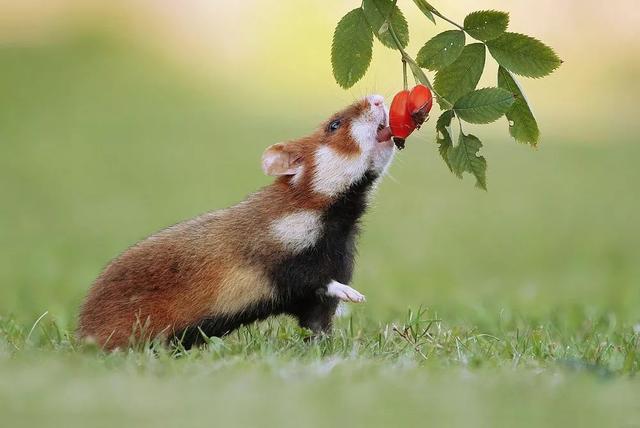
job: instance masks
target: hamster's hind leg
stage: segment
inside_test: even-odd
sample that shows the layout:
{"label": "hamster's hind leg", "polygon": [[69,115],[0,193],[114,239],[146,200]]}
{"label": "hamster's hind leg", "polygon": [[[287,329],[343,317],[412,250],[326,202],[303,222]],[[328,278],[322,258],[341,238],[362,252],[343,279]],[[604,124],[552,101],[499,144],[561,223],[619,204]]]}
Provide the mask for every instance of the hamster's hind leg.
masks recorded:
{"label": "hamster's hind leg", "polygon": [[319,295],[301,303],[294,314],[298,320],[300,326],[309,329],[316,335],[323,333],[329,333],[331,330],[333,317],[336,311],[339,302],[338,298],[331,297],[323,295]]}

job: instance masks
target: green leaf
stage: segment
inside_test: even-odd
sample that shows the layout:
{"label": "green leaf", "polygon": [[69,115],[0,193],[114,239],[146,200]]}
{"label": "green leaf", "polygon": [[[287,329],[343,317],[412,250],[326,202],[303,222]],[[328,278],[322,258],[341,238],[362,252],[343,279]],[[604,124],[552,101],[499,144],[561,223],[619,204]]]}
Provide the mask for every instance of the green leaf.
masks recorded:
{"label": "green leaf", "polygon": [[492,10],[484,10],[482,11],[477,11],[467,15],[464,21],[464,29],[470,36],[478,40],[485,41],[491,40],[496,38],[505,32],[509,23],[509,15],[504,12]]}
{"label": "green leaf", "polygon": [[427,2],[423,0],[413,0],[416,5],[422,12],[427,18],[435,24],[435,19],[432,12],[436,10]]}
{"label": "green leaf", "polygon": [[396,50],[396,44],[385,22],[388,18],[399,41],[401,46],[404,48],[408,45],[409,39],[408,24],[400,9],[390,0],[363,0],[362,7],[367,20],[370,25],[373,32],[382,44]]}
{"label": "green leaf", "polygon": [[451,122],[455,115],[452,110],[447,110],[442,113],[438,119],[436,123],[436,131],[446,131],[451,136],[450,128]]}
{"label": "green leaf", "polygon": [[[479,81],[483,71],[485,62],[485,49],[483,44],[478,43],[465,46],[461,54],[453,63],[439,71],[435,76],[434,85],[435,91],[449,102],[453,104],[462,96],[475,89]],[[442,108],[446,108],[450,107],[440,99],[437,100]]]}
{"label": "green leaf", "polygon": [[536,78],[543,77],[551,73],[561,65],[562,61],[553,50],[553,49],[536,39],[526,35],[508,32],[503,34],[499,37],[486,43],[491,54],[500,65],[514,73],[522,76]]}
{"label": "green leaf", "polygon": [[451,109],[443,112],[437,121],[436,128],[437,133],[436,137],[436,141],[440,155],[449,169],[449,170],[453,172],[452,166],[449,161],[449,151],[452,147],[452,132],[450,127],[452,119],[454,118],[454,113]]}
{"label": "green leaf", "polygon": [[331,55],[331,59],[333,72],[336,82],[342,87],[346,89],[352,86],[363,77],[366,72],[371,61],[372,55],[373,36],[362,9],[358,8],[346,14],[338,23],[334,34]]}
{"label": "green leaf", "polygon": [[454,62],[460,55],[464,49],[465,39],[465,35],[463,31],[457,30],[450,30],[441,33],[435,36],[424,45],[417,54],[416,62],[422,67],[434,71],[440,70]]}
{"label": "green leaf", "polygon": [[506,112],[506,116],[509,121],[509,131],[512,137],[517,141],[523,143],[527,143],[535,146],[538,142],[540,133],[536,120],[531,110],[527,100],[521,88],[515,79],[508,70],[501,66],[498,68],[498,86],[507,90],[516,96],[515,101],[509,111]]}
{"label": "green leaf", "polygon": [[510,109],[514,103],[515,99],[514,94],[507,90],[500,88],[483,88],[469,93],[460,98],[454,105],[455,114],[461,119],[469,123],[480,124],[486,124],[496,121]]}
{"label": "green leaf", "polygon": [[408,64],[416,82],[418,82],[430,88],[432,86],[428,78],[425,74],[423,70],[414,62],[411,60],[407,60],[407,64]]}
{"label": "green leaf", "polygon": [[452,148],[448,151],[449,161],[453,171],[457,176],[462,177],[463,172],[468,172],[474,175],[476,179],[476,186],[486,190],[486,170],[487,164],[484,157],[477,154],[482,146],[481,141],[476,137],[472,135],[466,135],[461,132],[458,141],[458,145]]}

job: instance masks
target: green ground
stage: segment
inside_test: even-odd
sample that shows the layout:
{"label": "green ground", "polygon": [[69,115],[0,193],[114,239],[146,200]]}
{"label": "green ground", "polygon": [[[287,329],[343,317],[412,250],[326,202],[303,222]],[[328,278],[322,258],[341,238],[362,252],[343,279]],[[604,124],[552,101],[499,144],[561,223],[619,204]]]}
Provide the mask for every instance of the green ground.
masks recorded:
{"label": "green ground", "polygon": [[413,140],[397,160],[366,221],[354,286],[368,296],[368,303],[339,321],[335,335],[310,344],[303,341],[305,334],[284,317],[243,329],[223,340],[212,340],[208,348],[187,353],[162,349],[108,355],[77,343],[71,337],[79,304],[87,288],[106,261],[133,242],[158,229],[204,211],[229,205],[268,181],[259,170],[260,151],[269,144],[306,133],[330,112],[282,107],[246,106],[245,97],[194,80],[151,56],[99,38],[84,38],[48,46],[0,49],[0,418],[9,426],[131,426],[176,425],[214,426],[228,421],[246,425],[298,426],[328,424],[372,426],[405,426],[421,424],[469,426],[640,426],[640,230],[637,223],[640,148],[632,130],[616,127],[609,142],[575,141],[546,141],[535,152],[501,137],[487,142],[490,193],[474,190],[470,179],[458,182],[437,158],[430,129]]}

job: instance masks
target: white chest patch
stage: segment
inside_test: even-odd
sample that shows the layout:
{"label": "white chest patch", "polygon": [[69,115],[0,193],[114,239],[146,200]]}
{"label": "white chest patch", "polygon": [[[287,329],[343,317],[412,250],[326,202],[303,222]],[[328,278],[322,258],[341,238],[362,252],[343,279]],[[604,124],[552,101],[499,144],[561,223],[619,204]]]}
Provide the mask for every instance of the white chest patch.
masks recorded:
{"label": "white chest patch", "polygon": [[317,211],[305,210],[286,215],[272,222],[270,228],[271,234],[289,250],[295,253],[299,252],[314,245],[317,241],[322,231],[322,225],[320,215]]}
{"label": "white chest patch", "polygon": [[368,166],[366,160],[363,156],[350,156],[339,154],[334,150],[327,146],[321,146],[315,153],[316,168],[313,183],[314,190],[319,193],[329,196],[334,196],[344,191],[352,184],[365,174]]}

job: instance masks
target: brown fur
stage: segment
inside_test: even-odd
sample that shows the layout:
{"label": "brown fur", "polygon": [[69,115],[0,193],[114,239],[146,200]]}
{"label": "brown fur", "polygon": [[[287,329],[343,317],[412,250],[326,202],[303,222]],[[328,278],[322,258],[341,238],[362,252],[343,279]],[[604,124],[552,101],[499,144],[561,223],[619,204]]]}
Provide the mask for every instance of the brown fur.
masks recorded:
{"label": "brown fur", "polygon": [[[327,144],[345,155],[358,156],[361,150],[350,136],[348,126],[343,126],[331,135],[326,135],[325,128],[336,116],[347,122],[358,116],[368,105],[366,101],[360,101],[336,115],[309,137],[286,143],[287,149],[295,158],[304,163],[304,173],[297,184],[293,187],[290,176],[284,176],[234,207],[200,216],[164,230],[131,247],[109,264],[94,283],[82,307],[79,319],[78,335],[83,338],[92,338],[107,349],[127,346],[131,337],[136,340],[145,340],[160,336],[168,336],[209,315],[232,313],[258,300],[275,298],[265,272],[266,267],[287,256],[286,250],[275,243],[268,233],[270,223],[279,217],[302,209],[323,210],[331,203],[330,197],[314,193],[311,183],[315,169],[314,152],[320,144]],[[136,325],[145,327],[135,329]]]}

